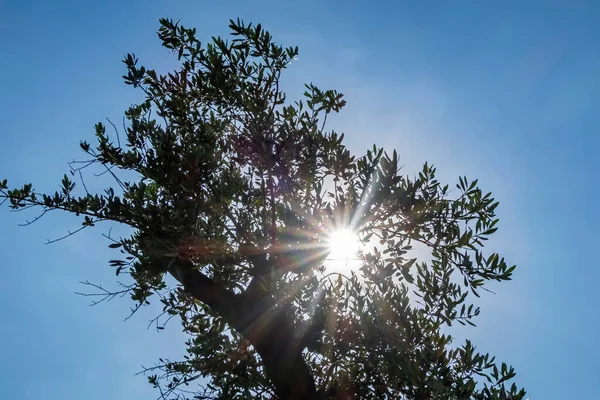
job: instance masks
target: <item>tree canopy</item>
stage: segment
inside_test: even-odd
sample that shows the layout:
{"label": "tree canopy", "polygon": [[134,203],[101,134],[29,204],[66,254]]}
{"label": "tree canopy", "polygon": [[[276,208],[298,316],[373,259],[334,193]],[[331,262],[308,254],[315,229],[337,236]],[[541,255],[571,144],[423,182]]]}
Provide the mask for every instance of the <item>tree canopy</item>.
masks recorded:
{"label": "tree canopy", "polygon": [[[523,399],[525,392],[511,382],[515,370],[487,354],[479,354],[471,341],[456,345],[448,327],[454,324],[472,324],[480,309],[473,302],[490,281],[509,281],[514,270],[500,255],[484,251],[484,243],[497,230],[496,200],[464,176],[453,186],[438,182],[435,168],[427,164],[412,178],[401,173],[398,154],[376,146],[357,156],[344,145],[344,135],[327,129],[327,116],[344,108],[343,94],[307,84],[303,100],[289,102],[280,86],[280,75],[296,58],[299,48],[279,46],[262,26],[230,21],[231,39],[213,38],[205,45],[196,38],[196,31],[171,20],[160,19],[159,39],[178,59],[178,69],[164,75],[143,66],[133,54],[125,56],[125,83],[139,90],[144,100],[126,110],[124,129],[110,134],[101,122],[95,125],[96,144],[79,143],[88,159],[72,164],[57,193],[36,193],[31,183],[15,188],[0,180],[0,196],[13,210],[36,209],[39,216],[58,209],[82,217],[82,230],[106,221],[130,227],[131,236],[108,239],[117,256],[110,263],[116,274],[129,276],[131,285],[125,287],[137,309],[153,301],[161,302],[165,317],[178,317],[188,337],[186,356],[180,360],[161,360],[147,372],[150,383],[158,387],[162,398],[241,399]],[[99,193],[88,192],[82,173],[95,164],[114,178],[114,185]],[[351,253],[334,256],[332,241],[342,231],[348,238],[340,245]]]}

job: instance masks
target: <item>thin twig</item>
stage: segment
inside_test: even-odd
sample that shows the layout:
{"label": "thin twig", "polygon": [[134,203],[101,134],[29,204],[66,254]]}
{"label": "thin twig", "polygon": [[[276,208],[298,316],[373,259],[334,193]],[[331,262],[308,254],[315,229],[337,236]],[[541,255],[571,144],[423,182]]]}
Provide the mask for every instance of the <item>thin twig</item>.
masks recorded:
{"label": "thin twig", "polygon": [[[94,160],[84,161],[80,161],[72,160],[72,161],[68,163],[69,167],[74,171],[79,171],[90,166],[91,165],[97,162],[97,161],[95,158]],[[85,164],[76,168],[72,166],[74,165],[74,164]]]}
{"label": "thin twig", "polygon": [[92,283],[88,281],[80,281],[81,284],[85,285],[90,286],[100,291],[100,293],[89,293],[75,292],[75,294],[80,295],[86,297],[102,297],[100,300],[94,301],[89,306],[94,306],[104,301],[108,302],[118,296],[122,297],[126,295],[132,289],[132,285],[128,286],[123,284],[119,282],[120,286],[126,288],[120,291],[112,292],[104,288],[100,285]]}
{"label": "thin twig", "polygon": [[111,124],[114,129],[117,139],[118,146],[121,147],[120,139],[119,134],[119,133],[116,127],[113,122],[109,120],[111,119],[106,118],[107,122],[108,120],[109,124]]}
{"label": "thin twig", "polygon": [[[46,245],[47,244],[52,244],[65,239],[81,231],[91,225],[84,225],[82,226],[76,230],[71,232],[70,229],[67,234],[63,236],[53,240],[47,239]],[[95,221],[93,223],[101,221],[99,220]]]}
{"label": "thin twig", "polygon": [[42,213],[34,218],[32,221],[26,220],[25,224],[17,224],[20,226],[26,226],[30,225],[34,223],[40,219],[49,211],[51,211],[48,209],[44,209]]}
{"label": "thin twig", "polygon": [[86,193],[89,196],[90,193],[89,192],[86,185],[82,175],[81,169],[78,169],[78,173],[83,186]]}

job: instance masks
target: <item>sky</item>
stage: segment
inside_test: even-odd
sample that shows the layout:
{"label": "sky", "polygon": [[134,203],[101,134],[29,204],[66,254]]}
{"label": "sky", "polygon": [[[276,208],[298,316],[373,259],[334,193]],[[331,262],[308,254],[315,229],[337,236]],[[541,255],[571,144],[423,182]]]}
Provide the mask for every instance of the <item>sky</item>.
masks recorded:
{"label": "sky", "polygon": [[[29,182],[42,191],[55,191],[69,161],[82,156],[77,143],[83,139],[93,141],[93,125],[108,118],[120,122],[125,108],[140,99],[139,93],[122,83],[124,54],[134,52],[145,66],[163,70],[173,65],[173,59],[156,38],[159,17],[179,19],[188,27],[197,27],[200,40],[227,33],[228,19],[240,17],[248,22],[261,23],[281,44],[299,46],[301,54],[282,80],[292,99],[307,81],[345,93],[348,106],[331,121],[330,127],[346,133],[348,147],[360,154],[375,143],[398,151],[408,174],[427,161],[436,165],[441,181],[453,184],[461,174],[478,181],[499,200],[500,229],[489,245],[518,267],[512,281],[494,287],[496,294],[483,297],[478,326],[463,332],[482,350],[516,367],[517,382],[528,390],[529,399],[600,399],[598,283],[600,272],[596,249],[600,217],[595,207],[599,195],[600,97],[600,2],[592,1],[266,1],[108,1],[101,2],[0,0],[0,176],[15,184]],[[111,287],[116,281],[107,261],[111,256],[102,226],[49,246],[43,243],[77,227],[77,219],[53,213],[31,226],[19,227],[32,214],[10,213],[5,206],[0,212],[0,249],[2,256],[0,287],[0,383],[4,399],[118,398],[145,399],[159,396],[138,372],[161,357],[177,357],[184,350],[178,325],[161,333],[147,327],[157,308],[146,309],[125,322],[130,304],[127,298],[89,308],[90,299],[76,295],[85,279]]]}

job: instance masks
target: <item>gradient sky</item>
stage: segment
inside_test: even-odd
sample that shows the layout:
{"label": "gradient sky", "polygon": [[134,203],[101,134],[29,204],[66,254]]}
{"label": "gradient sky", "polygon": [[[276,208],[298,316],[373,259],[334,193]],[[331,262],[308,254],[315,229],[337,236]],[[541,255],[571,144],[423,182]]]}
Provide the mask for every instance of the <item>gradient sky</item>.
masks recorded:
{"label": "gradient sky", "polygon": [[[180,18],[185,25],[197,27],[200,39],[226,33],[229,17],[262,23],[281,44],[300,46],[300,57],[284,77],[284,88],[292,95],[298,94],[303,83],[311,81],[324,89],[333,88],[345,93],[349,106],[329,126],[347,134],[349,147],[360,153],[374,143],[398,149],[407,172],[420,168],[425,160],[437,165],[440,179],[452,184],[460,174],[476,179],[499,200],[500,229],[490,245],[518,267],[512,282],[495,287],[497,294],[484,297],[478,327],[460,333],[471,337],[479,349],[516,366],[518,384],[527,387],[530,399],[600,399],[599,295],[598,226],[600,123],[600,2],[590,1],[363,1],[107,1],[101,2],[0,0],[0,175],[14,184],[31,181],[39,191],[55,190],[70,160],[80,157],[79,139],[93,140],[93,124],[107,117],[119,123],[126,107],[140,98],[138,93],[121,82],[125,67],[120,61],[127,52],[135,52],[144,65],[161,70],[174,62],[156,38],[159,17]],[[60,214],[51,215],[30,227],[16,226],[32,215],[9,213],[5,207],[0,212],[0,249],[2,256],[0,287],[0,383],[3,399],[149,399],[158,395],[137,372],[162,356],[176,356],[184,350],[178,324],[161,333],[145,328],[157,309],[147,309],[124,323],[130,303],[125,299],[90,308],[88,299],[73,294],[84,289],[76,282],[87,279],[110,286],[115,278],[107,263],[110,256],[103,226],[50,246],[43,243],[77,227],[77,220]]]}

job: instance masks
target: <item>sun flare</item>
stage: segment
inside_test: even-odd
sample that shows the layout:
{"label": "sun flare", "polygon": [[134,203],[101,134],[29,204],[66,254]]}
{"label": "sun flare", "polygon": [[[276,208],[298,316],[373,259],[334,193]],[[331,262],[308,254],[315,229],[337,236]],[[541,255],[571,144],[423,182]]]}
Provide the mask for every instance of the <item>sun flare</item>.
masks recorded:
{"label": "sun flare", "polygon": [[347,266],[351,263],[354,264],[357,258],[359,247],[359,241],[357,235],[348,229],[339,229],[334,231],[329,235],[328,244],[330,253],[327,259],[330,265],[336,268]]}

